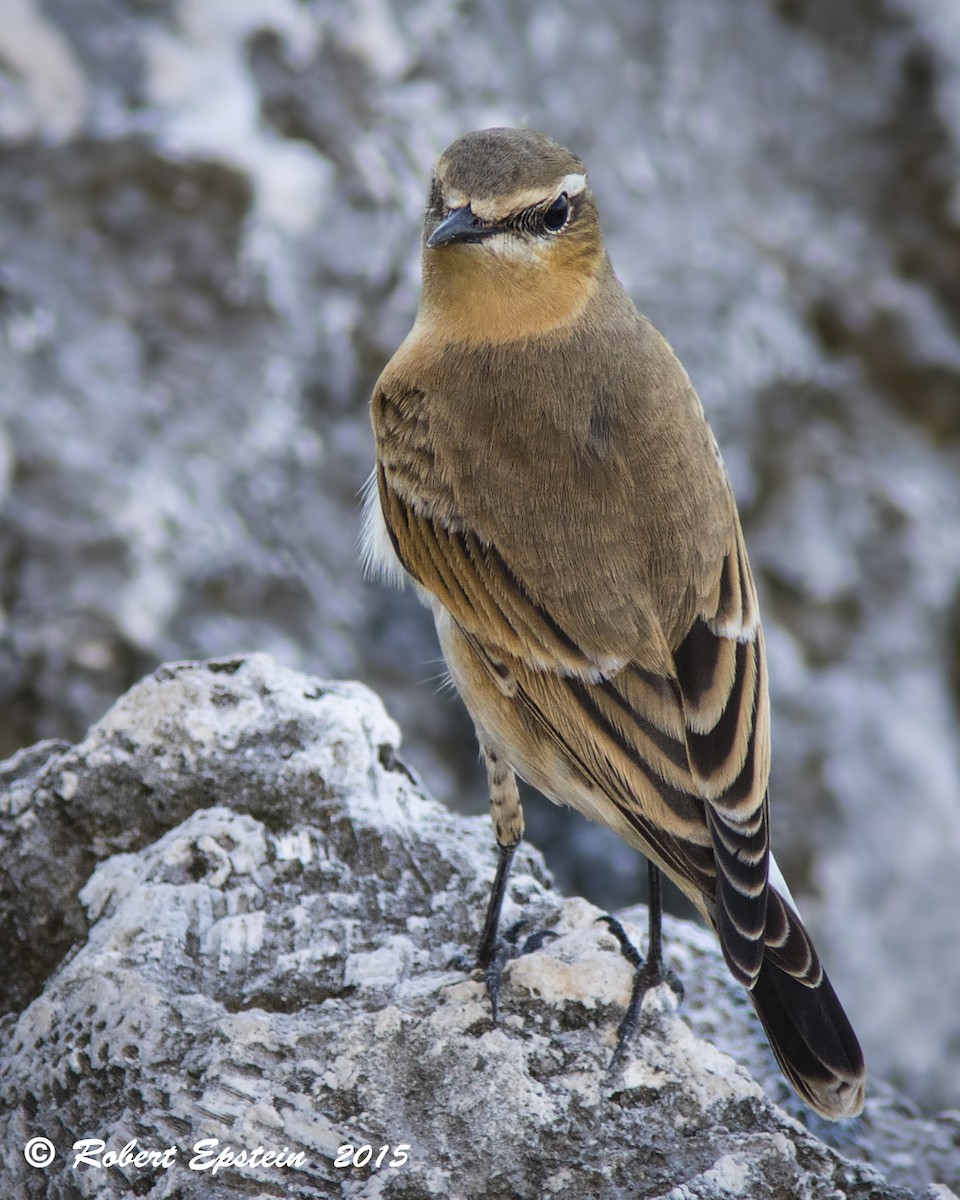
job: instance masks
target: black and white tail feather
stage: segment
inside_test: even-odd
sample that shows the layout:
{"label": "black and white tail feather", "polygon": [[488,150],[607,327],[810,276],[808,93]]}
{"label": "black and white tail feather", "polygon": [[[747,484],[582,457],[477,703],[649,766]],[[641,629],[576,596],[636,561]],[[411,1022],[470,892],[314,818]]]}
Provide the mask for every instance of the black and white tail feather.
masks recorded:
{"label": "black and white tail feather", "polygon": [[807,933],[775,860],[771,857],[764,949],[760,970],[748,992],[782,1070],[800,1096],[821,1115],[834,1118],[856,1115],[862,1109],[864,1094],[864,1062],[859,1043]]}

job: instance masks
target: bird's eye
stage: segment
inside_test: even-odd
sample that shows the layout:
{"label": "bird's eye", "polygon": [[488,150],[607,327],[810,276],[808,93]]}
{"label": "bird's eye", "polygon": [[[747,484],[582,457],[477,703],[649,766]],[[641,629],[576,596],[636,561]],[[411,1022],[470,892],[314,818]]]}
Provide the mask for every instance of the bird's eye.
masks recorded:
{"label": "bird's eye", "polygon": [[551,231],[559,231],[566,223],[568,218],[570,205],[566,192],[559,195],[544,212],[543,219],[545,227]]}

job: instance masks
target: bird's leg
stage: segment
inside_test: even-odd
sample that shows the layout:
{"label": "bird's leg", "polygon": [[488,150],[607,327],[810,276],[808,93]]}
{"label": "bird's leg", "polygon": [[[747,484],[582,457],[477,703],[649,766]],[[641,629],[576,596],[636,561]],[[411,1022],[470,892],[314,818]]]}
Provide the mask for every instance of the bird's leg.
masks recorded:
{"label": "bird's leg", "polygon": [[481,750],[487,773],[492,818],[499,856],[497,869],[487,909],[485,921],[478,952],[478,965],[486,970],[496,954],[499,919],[506,892],[509,873],[516,850],[522,838],[524,823],[515,773],[496,753],[481,742]]}
{"label": "bird's leg", "polygon": [[665,967],[662,946],[662,906],[660,870],[648,860],[648,911],[649,917],[647,955],[644,960],[630,940],[622,925],[615,917],[609,916],[603,918],[618,941],[623,955],[635,970],[631,999],[618,1031],[618,1040],[610,1066],[611,1072],[620,1064],[627,1043],[637,1027],[643,999],[647,991],[665,981],[682,1000],[683,986],[677,975]]}
{"label": "bird's leg", "polygon": [[524,822],[515,775],[512,769],[493,751],[481,743],[481,749],[487,772],[491,806],[491,814],[498,846],[498,863],[477,955],[477,965],[486,972],[486,982],[495,1024],[498,1018],[499,990],[505,964],[516,952],[517,937],[526,922],[515,924],[502,938],[498,938],[499,921],[513,859],[523,834]]}
{"label": "bird's leg", "polygon": [[487,907],[484,925],[477,953],[477,965],[483,969],[487,969],[494,958],[497,950],[499,920],[503,902],[506,894],[509,873],[519,841],[509,844],[498,844],[498,864]]}

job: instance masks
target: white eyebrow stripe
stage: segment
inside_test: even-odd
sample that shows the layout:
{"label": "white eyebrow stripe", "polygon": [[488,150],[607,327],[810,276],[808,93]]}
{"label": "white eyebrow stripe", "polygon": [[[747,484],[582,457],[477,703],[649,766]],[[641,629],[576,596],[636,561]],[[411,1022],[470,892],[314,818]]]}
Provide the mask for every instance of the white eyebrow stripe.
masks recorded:
{"label": "white eyebrow stripe", "polygon": [[565,192],[570,196],[576,195],[582,192],[587,187],[587,176],[583,173],[568,173],[560,182],[558,193]]}
{"label": "white eyebrow stripe", "polygon": [[451,207],[460,207],[453,201],[470,202],[473,213],[482,219],[490,221],[502,220],[525,209],[542,203],[547,204],[564,192],[569,196],[574,196],[583,192],[587,186],[587,176],[578,172],[565,175],[551,192],[545,192],[541,189],[525,189],[506,196],[483,200],[471,199],[460,193],[448,192],[444,197],[446,203]]}
{"label": "white eyebrow stripe", "polygon": [[467,194],[454,189],[443,192],[443,200],[446,207],[452,210],[466,206],[470,202],[470,198]]}

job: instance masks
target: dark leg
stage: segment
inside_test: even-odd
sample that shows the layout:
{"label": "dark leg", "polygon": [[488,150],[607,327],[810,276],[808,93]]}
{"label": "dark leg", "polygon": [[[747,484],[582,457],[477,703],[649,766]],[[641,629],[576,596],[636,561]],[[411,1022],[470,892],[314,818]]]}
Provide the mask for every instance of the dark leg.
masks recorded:
{"label": "dark leg", "polygon": [[662,949],[662,908],[661,875],[659,869],[648,861],[648,949],[646,962],[647,968],[659,983],[664,977]]}
{"label": "dark leg", "polygon": [[515,922],[502,936],[498,937],[499,916],[506,891],[508,874],[518,843],[508,846],[499,846],[499,860],[477,956],[477,965],[485,971],[487,989],[491,1004],[493,1024],[497,1025],[499,1018],[499,992],[505,965],[511,958],[540,950],[545,942],[558,936],[554,931],[540,930],[528,936],[518,950],[519,936],[529,923],[525,918]]}
{"label": "dark leg", "polygon": [[487,908],[484,926],[478,949],[477,960],[478,966],[486,970],[495,956],[500,915],[507,888],[509,872],[520,840],[510,845],[498,845],[498,864]]}
{"label": "dark leg", "polygon": [[498,863],[477,955],[477,965],[486,972],[487,991],[490,998],[494,1024],[498,1022],[499,1010],[498,1003],[500,986],[506,962],[517,953],[517,939],[526,922],[522,921],[511,927],[502,938],[497,936],[501,911],[506,894],[510,869],[523,833],[523,816],[514,772],[495,752],[481,743],[481,748],[487,771],[493,824],[498,846]]}
{"label": "dark leg", "polygon": [[618,1040],[610,1066],[612,1072],[622,1060],[626,1044],[637,1028],[643,999],[647,991],[666,981],[681,1000],[684,988],[675,973],[665,968],[662,951],[662,908],[660,870],[648,860],[648,907],[649,915],[647,957],[643,959],[633,945],[620,922],[612,916],[603,918],[620,944],[622,954],[635,969],[634,980],[630,1003],[618,1031]]}

